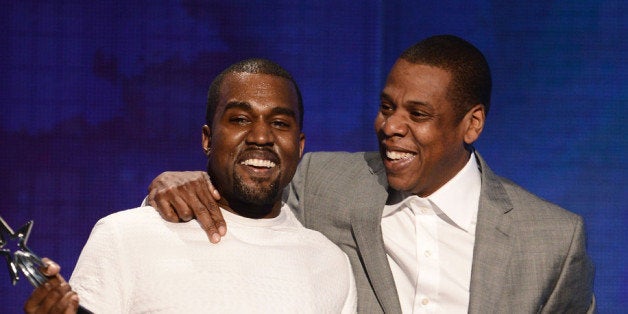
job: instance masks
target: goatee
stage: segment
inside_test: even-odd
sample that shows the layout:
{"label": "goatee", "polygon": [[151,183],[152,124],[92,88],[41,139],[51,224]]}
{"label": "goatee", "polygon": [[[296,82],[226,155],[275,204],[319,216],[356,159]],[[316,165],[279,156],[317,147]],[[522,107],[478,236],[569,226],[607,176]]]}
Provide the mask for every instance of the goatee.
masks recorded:
{"label": "goatee", "polygon": [[264,184],[264,180],[260,180],[253,178],[251,179],[256,182],[251,187],[243,183],[244,179],[236,173],[234,176],[234,195],[242,202],[257,206],[266,206],[274,204],[279,194],[279,178],[269,184],[270,185]]}

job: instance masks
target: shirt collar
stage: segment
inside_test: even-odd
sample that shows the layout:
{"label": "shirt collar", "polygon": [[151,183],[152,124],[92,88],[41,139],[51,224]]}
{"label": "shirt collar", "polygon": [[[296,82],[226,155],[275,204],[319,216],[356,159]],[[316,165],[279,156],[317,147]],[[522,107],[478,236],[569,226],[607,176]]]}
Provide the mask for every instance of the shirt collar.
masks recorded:
{"label": "shirt collar", "polygon": [[427,198],[434,204],[459,227],[467,231],[475,225],[479,204],[481,185],[481,174],[474,154],[472,154],[464,168],[437,191]]}
{"label": "shirt collar", "polygon": [[427,197],[423,198],[403,192],[393,191],[383,211],[383,217],[391,215],[398,210],[408,207],[413,206],[412,203],[426,205],[430,207],[444,220],[468,232],[474,232],[474,228],[478,211],[481,186],[481,175],[475,155],[471,154],[468,162],[457,174],[438,190]]}

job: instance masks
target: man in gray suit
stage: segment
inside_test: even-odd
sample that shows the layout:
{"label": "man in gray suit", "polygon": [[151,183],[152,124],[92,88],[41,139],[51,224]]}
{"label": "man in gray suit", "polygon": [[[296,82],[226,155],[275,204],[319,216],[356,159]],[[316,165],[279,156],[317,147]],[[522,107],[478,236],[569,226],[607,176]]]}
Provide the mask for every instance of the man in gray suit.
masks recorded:
{"label": "man in gray suit", "polygon": [[[309,153],[304,156],[285,198],[305,226],[320,231],[340,247],[350,257],[358,289],[358,311],[366,313],[459,312],[482,313],[582,313],[595,311],[593,288],[594,269],[585,249],[585,235],[582,218],[531,194],[512,182],[493,173],[472,144],[481,135],[490,103],[491,79],[488,65],[482,53],[469,43],[455,36],[445,35],[427,38],[404,51],[391,70],[381,95],[381,105],[374,124],[380,147],[379,152],[348,153],[334,152]],[[226,230],[223,220],[211,209],[212,198],[219,198],[204,172],[167,172],[154,179],[147,202],[160,210],[164,218],[173,221],[190,219],[194,215],[205,228],[212,242],[217,242]]]}

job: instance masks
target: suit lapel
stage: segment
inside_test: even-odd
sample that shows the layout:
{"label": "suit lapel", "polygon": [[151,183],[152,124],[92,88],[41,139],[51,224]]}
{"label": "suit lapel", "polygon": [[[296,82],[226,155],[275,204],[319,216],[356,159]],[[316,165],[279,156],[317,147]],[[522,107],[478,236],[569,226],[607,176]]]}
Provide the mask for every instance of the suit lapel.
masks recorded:
{"label": "suit lapel", "polygon": [[479,161],[482,173],[482,183],[476,229],[476,235],[473,258],[470,289],[469,313],[480,313],[491,312],[491,305],[498,304],[501,297],[501,288],[506,283],[507,267],[511,255],[510,232],[510,221],[507,214],[512,208],[511,202],[497,176],[492,172],[477,152],[476,156]]}
{"label": "suit lapel", "polygon": [[[510,224],[507,213],[513,208],[508,196],[498,177],[490,169],[480,155],[476,152],[482,173],[482,184],[477,221],[470,290],[469,313],[480,313],[491,312],[492,305],[498,304],[501,297],[501,288],[506,283],[507,268],[511,253]],[[378,300],[385,312],[401,312],[397,291],[385,252],[381,228],[381,218],[383,207],[388,196],[386,174],[378,157],[368,161],[372,171],[370,179],[361,180],[356,189],[356,195],[366,196],[356,203],[351,215],[351,223],[356,241],[365,269]]]}
{"label": "suit lapel", "polygon": [[386,175],[379,157],[368,161],[371,171],[369,180],[361,180],[355,195],[361,195],[366,196],[356,203],[351,215],[351,223],[357,246],[361,256],[367,275],[379,302],[386,313],[400,313],[401,310],[395,284],[385,251],[381,228],[382,211],[388,196]]}

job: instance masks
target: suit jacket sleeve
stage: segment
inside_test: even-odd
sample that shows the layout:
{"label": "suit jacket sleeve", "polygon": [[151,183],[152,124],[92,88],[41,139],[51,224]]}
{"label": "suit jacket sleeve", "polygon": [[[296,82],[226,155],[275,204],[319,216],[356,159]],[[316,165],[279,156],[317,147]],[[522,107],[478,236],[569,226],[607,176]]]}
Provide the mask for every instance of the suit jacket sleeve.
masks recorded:
{"label": "suit jacket sleeve", "polygon": [[595,313],[595,299],[593,295],[594,267],[586,252],[586,238],[582,218],[578,217],[574,230],[573,239],[556,285],[543,309],[543,312],[550,313],[564,312],[565,313]]}
{"label": "suit jacket sleeve", "polygon": [[544,200],[532,194],[508,179],[502,178],[493,173],[482,158],[476,153],[481,166],[482,178],[482,187],[477,222],[471,285],[469,313],[503,313],[515,310],[519,313],[584,313],[596,310],[593,295],[593,283],[594,267],[585,250],[585,233],[582,218],[577,215]]}

